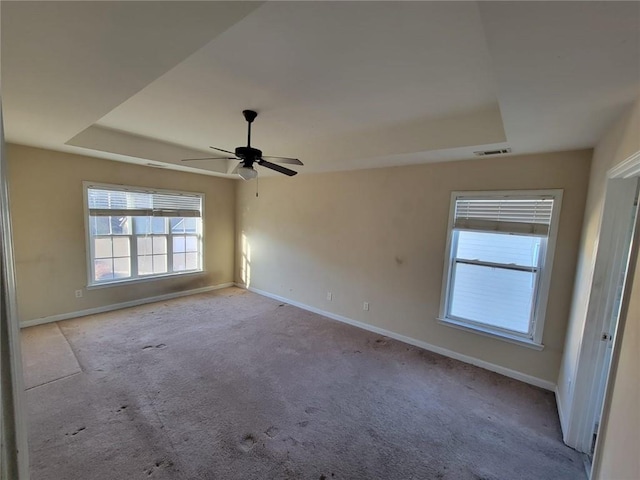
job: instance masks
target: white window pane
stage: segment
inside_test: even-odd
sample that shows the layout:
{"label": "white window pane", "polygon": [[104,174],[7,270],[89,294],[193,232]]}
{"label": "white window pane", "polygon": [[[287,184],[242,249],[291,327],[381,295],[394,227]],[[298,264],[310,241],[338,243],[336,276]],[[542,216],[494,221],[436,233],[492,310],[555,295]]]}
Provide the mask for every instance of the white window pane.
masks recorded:
{"label": "white window pane", "polygon": [[456,264],[454,272],[450,311],[452,316],[506,329],[521,333],[527,333],[529,328],[535,280],[535,273],[521,271],[465,264]]}
{"label": "white window pane", "polygon": [[113,279],[113,270],[112,259],[103,259],[99,260],[94,260],[94,281],[102,281],[106,280]]}
{"label": "white window pane", "polygon": [[135,235],[142,235],[149,234],[151,230],[150,221],[151,217],[133,217],[134,231]]}
{"label": "white window pane", "polygon": [[197,252],[198,250],[198,238],[195,236],[187,236],[186,239],[186,244],[185,244],[187,253],[188,252]]}
{"label": "white window pane", "polygon": [[173,271],[184,271],[186,268],[186,261],[184,252],[179,254],[174,254],[173,257]]}
{"label": "white window pane", "polygon": [[127,235],[131,233],[130,222],[130,217],[120,217],[113,216],[109,217],[110,218],[111,232],[114,235]]}
{"label": "white window pane", "polygon": [[148,216],[144,217],[133,217],[134,233],[138,235],[164,234],[168,232],[166,232],[166,222],[165,218],[161,217],[153,217]]}
{"label": "white window pane", "polygon": [[94,238],[94,258],[98,259],[101,258],[109,258],[113,256],[112,247],[112,242],[111,238]]}
{"label": "white window pane", "polygon": [[114,278],[127,278],[131,276],[130,261],[129,256],[124,258],[113,258],[113,272]]}
{"label": "white window pane", "polygon": [[184,218],[179,217],[181,218],[170,218],[170,224],[171,232],[174,233],[183,233],[184,231]]}
{"label": "white window pane", "polygon": [[152,224],[152,233],[155,234],[163,234],[167,233],[167,226],[166,219],[161,217],[153,217]]}
{"label": "white window pane", "polygon": [[197,233],[198,223],[200,219],[198,218],[185,218],[184,220],[184,224],[185,232],[190,233]]}
{"label": "white window pane", "polygon": [[537,266],[542,238],[540,237],[479,232],[460,230],[457,234],[457,251],[454,257],[472,260],[505,264],[514,264],[522,266]]}
{"label": "white window pane", "polygon": [[154,255],[153,258],[153,272],[157,274],[162,273],[166,273],[168,269],[167,264],[167,255]]}
{"label": "white window pane", "polygon": [[152,237],[137,237],[137,253],[140,255],[150,255],[153,253],[152,248]]}
{"label": "white window pane", "polygon": [[130,256],[130,244],[129,237],[113,237],[113,257],[126,257]]}
{"label": "white window pane", "polygon": [[153,253],[156,254],[166,254],[167,252],[167,238],[163,236],[154,236],[153,239]]}
{"label": "white window pane", "polygon": [[198,254],[196,253],[186,253],[186,259],[185,266],[186,270],[194,270],[198,268]]}
{"label": "white window pane", "polygon": [[173,251],[174,253],[178,253],[185,252],[185,237],[183,236],[174,236],[173,239]]}
{"label": "white window pane", "polygon": [[138,256],[138,271],[139,275],[146,275],[154,273],[153,268],[153,263],[152,256],[148,255]]}
{"label": "white window pane", "polygon": [[96,217],[90,217],[90,222],[91,234],[95,236],[96,235],[110,235],[111,231],[110,226],[110,217],[102,216],[98,216]]}

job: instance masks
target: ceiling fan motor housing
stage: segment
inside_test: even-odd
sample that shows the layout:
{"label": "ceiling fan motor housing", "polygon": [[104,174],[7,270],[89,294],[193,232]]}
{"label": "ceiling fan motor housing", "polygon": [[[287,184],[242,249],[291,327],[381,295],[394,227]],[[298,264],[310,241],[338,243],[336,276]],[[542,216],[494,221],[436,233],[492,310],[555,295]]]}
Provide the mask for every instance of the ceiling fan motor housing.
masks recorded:
{"label": "ceiling fan motor housing", "polygon": [[237,147],[235,150],[235,155],[245,161],[245,165],[248,162],[252,163],[258,159],[262,157],[262,151],[258,149],[253,148],[244,146],[245,147]]}

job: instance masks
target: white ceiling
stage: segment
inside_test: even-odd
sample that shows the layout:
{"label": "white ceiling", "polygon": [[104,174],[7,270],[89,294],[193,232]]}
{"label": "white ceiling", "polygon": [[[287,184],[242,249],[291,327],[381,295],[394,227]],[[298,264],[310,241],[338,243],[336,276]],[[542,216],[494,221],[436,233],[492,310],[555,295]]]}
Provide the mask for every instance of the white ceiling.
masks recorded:
{"label": "white ceiling", "polygon": [[640,3],[634,2],[24,2],[2,2],[1,77],[6,139],[11,142],[120,160],[217,175],[226,173],[230,166],[216,160],[185,164],[180,158],[207,156],[209,144],[230,150],[246,142],[246,126],[240,112],[248,107],[260,112],[253,129],[253,144],[269,155],[299,157],[306,165],[299,172],[332,171],[472,158],[473,151],[509,146],[515,154],[593,147],[607,126],[640,94]]}

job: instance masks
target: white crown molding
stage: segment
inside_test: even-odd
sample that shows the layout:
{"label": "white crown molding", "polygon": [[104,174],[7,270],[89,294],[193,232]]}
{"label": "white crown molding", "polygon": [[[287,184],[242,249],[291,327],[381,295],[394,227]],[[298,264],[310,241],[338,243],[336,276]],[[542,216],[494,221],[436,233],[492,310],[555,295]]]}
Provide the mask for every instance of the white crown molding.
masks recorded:
{"label": "white crown molding", "polygon": [[630,156],[608,171],[608,178],[628,178],[640,175],[640,150]]}

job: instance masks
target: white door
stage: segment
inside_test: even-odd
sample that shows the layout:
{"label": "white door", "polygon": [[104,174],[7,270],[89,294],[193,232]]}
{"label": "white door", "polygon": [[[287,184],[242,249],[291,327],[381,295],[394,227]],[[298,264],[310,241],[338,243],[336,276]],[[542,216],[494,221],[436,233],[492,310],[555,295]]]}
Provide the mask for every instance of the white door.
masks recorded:
{"label": "white door", "polygon": [[593,441],[589,453],[592,457],[601,418],[607,382],[609,376],[612,357],[615,333],[619,322],[625,281],[628,273],[630,249],[635,225],[638,217],[638,198],[640,191],[640,181],[636,180],[637,184],[634,204],[627,206],[627,213],[630,219],[627,230],[617,251],[615,260],[620,265],[614,265],[612,271],[613,276],[617,273],[617,278],[613,292],[611,311],[605,321],[603,331],[600,340],[603,344],[602,355],[602,368],[598,375],[598,386],[595,392],[594,407],[595,416],[593,424]]}

